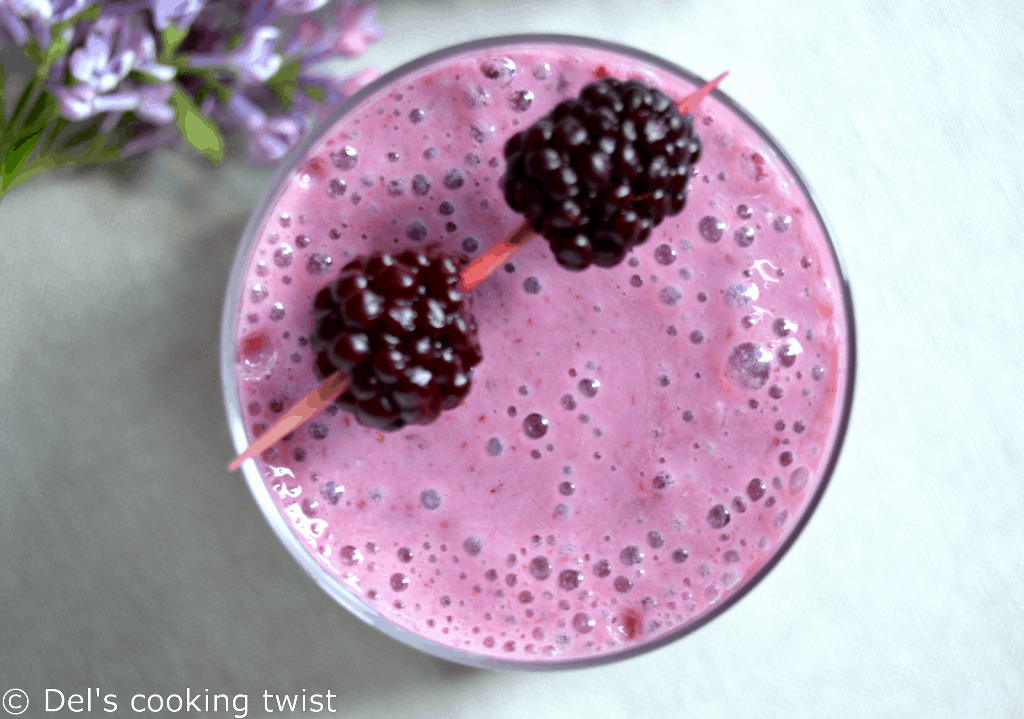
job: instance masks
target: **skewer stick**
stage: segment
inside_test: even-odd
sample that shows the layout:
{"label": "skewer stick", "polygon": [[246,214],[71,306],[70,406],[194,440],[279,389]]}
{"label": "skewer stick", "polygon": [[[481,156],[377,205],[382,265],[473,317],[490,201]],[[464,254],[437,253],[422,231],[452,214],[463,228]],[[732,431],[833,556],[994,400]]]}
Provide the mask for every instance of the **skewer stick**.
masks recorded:
{"label": "skewer stick", "polygon": [[701,101],[714,90],[723,79],[729,74],[727,70],[714,79],[705,83],[695,91],[681,101],[678,105],[679,112],[683,115],[690,114],[694,111]]}
{"label": "skewer stick", "polygon": [[474,260],[464,268],[461,274],[460,290],[466,294],[483,281],[500,267],[514,254],[535,237],[535,232],[525,220],[508,234],[505,238],[488,249],[485,253]]}
{"label": "skewer stick", "polygon": [[[288,410],[286,414],[269,428],[248,448],[228,465],[227,470],[232,472],[238,469],[244,461],[254,457],[275,444],[286,435],[300,426],[317,414],[338,395],[347,390],[350,378],[338,370]],[[463,293],[467,293],[480,284],[537,235],[525,220],[494,245],[464,268],[461,274],[460,288]],[[691,113],[707,95],[711,93],[726,76],[727,71],[702,86],[678,103],[680,114]]]}
{"label": "skewer stick", "polygon": [[349,385],[349,377],[339,370],[331,375],[320,385],[307,394],[304,398],[290,408],[286,414],[267,430],[240,455],[227,466],[228,471],[232,472],[238,469],[242,463],[269,448],[286,435],[313,417],[332,400],[347,389]]}

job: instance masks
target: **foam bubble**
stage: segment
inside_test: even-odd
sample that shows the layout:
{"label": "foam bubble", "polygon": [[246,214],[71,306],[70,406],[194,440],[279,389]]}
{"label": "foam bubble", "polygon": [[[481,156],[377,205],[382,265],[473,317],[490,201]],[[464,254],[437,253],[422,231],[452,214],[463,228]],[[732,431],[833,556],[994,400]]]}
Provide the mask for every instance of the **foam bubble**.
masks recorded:
{"label": "foam bubble", "polygon": [[699,222],[698,228],[701,235],[705,240],[711,243],[716,243],[720,240],[724,233],[726,226],[725,222],[721,219],[713,215],[705,215]]}
{"label": "foam bubble", "polygon": [[486,452],[491,456],[500,456],[504,450],[504,445],[500,438],[496,437],[490,437],[485,446]]}
{"label": "foam bubble", "polygon": [[483,547],[483,540],[478,536],[473,535],[466,538],[463,543],[463,551],[470,556],[477,556],[481,551]]}
{"label": "foam bubble", "polygon": [[325,190],[328,196],[332,198],[340,198],[346,193],[347,187],[345,181],[339,178],[331,178],[325,186]]}
{"label": "foam bubble", "polygon": [[728,525],[730,521],[730,517],[728,509],[722,504],[717,504],[709,510],[706,518],[708,525],[714,529],[721,529]]}
{"label": "foam bubble", "polygon": [[273,261],[276,266],[283,268],[290,266],[293,260],[293,251],[290,245],[286,243],[281,243],[274,253],[273,257]]}
{"label": "foam bubble", "polygon": [[578,588],[584,578],[582,571],[571,569],[566,569],[559,573],[558,582],[560,587],[566,591],[572,591]]}
{"label": "foam bubble", "polygon": [[654,258],[657,263],[663,265],[669,265],[675,262],[677,257],[676,251],[669,244],[662,244],[654,249]]}
{"label": "foam bubble", "polygon": [[600,381],[590,378],[584,378],[579,381],[578,386],[579,391],[585,398],[594,398],[598,393],[600,386]]}
{"label": "foam bubble", "polygon": [[425,509],[434,510],[441,506],[442,500],[441,494],[436,490],[431,488],[429,489],[425,489],[420,495],[420,503]]}
{"label": "foam bubble", "polygon": [[512,93],[509,98],[510,105],[516,112],[524,112],[530,109],[535,95],[530,90],[521,89]]}
{"label": "foam bubble", "polygon": [[638,546],[634,545],[628,545],[621,550],[619,557],[622,564],[627,566],[631,566],[639,563],[644,559],[644,554]]}
{"label": "foam bubble", "polygon": [[541,556],[536,556],[531,561],[529,567],[530,574],[536,579],[540,580],[544,580],[548,578],[552,571],[552,566],[550,561],[547,557]]}
{"label": "foam bubble", "polygon": [[572,623],[575,630],[583,635],[593,630],[596,624],[595,620],[587,613],[579,612],[573,618]]}
{"label": "foam bubble", "polygon": [[361,552],[355,546],[347,545],[342,547],[339,553],[342,563],[348,566],[354,566],[360,564],[363,560]]}
{"label": "foam bubble", "polygon": [[682,294],[679,288],[675,286],[664,286],[659,292],[659,301],[666,306],[676,306],[682,299]]}
{"label": "foam bubble", "polygon": [[527,437],[534,439],[539,439],[547,434],[549,426],[549,421],[545,417],[538,413],[531,413],[525,417],[522,423],[523,430]]}
{"label": "foam bubble", "polygon": [[760,346],[750,342],[740,344],[734,348],[728,359],[728,365],[731,376],[744,387],[750,390],[756,390],[762,388],[767,382],[770,376],[771,353]]}
{"label": "foam bubble", "polygon": [[342,170],[349,170],[354,168],[358,162],[358,154],[354,147],[346,146],[329,154],[329,158],[334,166]]}

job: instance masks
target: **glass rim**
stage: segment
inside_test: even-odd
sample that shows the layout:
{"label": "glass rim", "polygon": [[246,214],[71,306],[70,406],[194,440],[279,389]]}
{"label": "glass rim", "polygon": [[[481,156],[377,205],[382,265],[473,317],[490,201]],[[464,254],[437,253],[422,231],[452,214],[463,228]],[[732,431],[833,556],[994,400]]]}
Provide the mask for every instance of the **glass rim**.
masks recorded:
{"label": "glass rim", "polygon": [[[794,544],[814,513],[832,477],[845,440],[852,408],[856,371],[856,335],[851,289],[846,269],[818,203],[800,171],[772,135],[739,104],[717,88],[711,94],[753,130],[789,172],[808,201],[821,228],[837,273],[847,328],[847,370],[842,405],[828,461],[813,495],[808,499],[791,530],[757,571],[723,599],[698,617],[650,641],[610,653],[563,660],[523,660],[501,659],[449,647],[401,626],[354,595],[316,561],[283,518],[253,460],[245,461],[241,470],[256,503],[275,534],[298,563],[325,592],[356,617],[402,643],[439,658],[470,667],[501,670],[548,671],[587,668],[625,660],[663,647],[696,631],[731,608],[765,578]],[[306,154],[339,120],[370,97],[409,74],[444,59],[476,50],[512,45],[543,44],[575,45],[625,55],[699,85],[706,81],[674,63],[639,48],[600,39],[565,34],[527,33],[483,38],[442,48],[406,62],[371,82],[341,104],[284,157],[252,213],[241,238],[232,265],[222,310],[220,352],[222,386],[229,429],[237,454],[249,447],[235,375],[235,327],[241,283],[251,248],[269,210]]]}

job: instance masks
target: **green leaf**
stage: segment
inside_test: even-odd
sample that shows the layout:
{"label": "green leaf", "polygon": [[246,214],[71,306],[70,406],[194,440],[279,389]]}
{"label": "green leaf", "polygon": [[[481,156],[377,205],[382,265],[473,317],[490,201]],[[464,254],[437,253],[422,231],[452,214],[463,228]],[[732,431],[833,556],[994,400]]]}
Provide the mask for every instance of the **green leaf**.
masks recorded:
{"label": "green leaf", "polygon": [[17,132],[20,123],[21,117],[30,99],[35,93],[41,81],[37,78],[33,77],[20,96],[10,117],[6,126],[7,131]]}
{"label": "green leaf", "polygon": [[23,47],[23,54],[33,66],[38,67],[42,65],[45,61],[45,56],[39,47],[36,39],[32,36]]}
{"label": "green leaf", "polygon": [[325,94],[323,90],[314,86],[303,87],[303,92],[314,101],[321,102],[325,99]]}
{"label": "green leaf", "polygon": [[50,148],[56,138],[60,133],[70,122],[64,118],[60,117],[53,124],[50,132],[40,149],[40,153],[46,153]]}
{"label": "green leaf", "polygon": [[161,50],[159,58],[160,62],[167,64],[171,62],[176,51],[189,32],[189,28],[180,29],[172,25],[163,30],[160,35],[161,43]]}
{"label": "green leaf", "polygon": [[101,11],[100,5],[92,5],[77,16],[66,20],[63,24],[64,27],[70,26],[79,21],[84,20],[95,20],[99,18]]}
{"label": "green leaf", "polygon": [[299,71],[299,64],[296,60],[284,66],[267,81],[267,85],[274,93],[279,103],[286,109],[290,108],[293,103],[293,94],[297,83],[297,79]]}
{"label": "green leaf", "polygon": [[22,132],[30,134],[50,123],[57,111],[58,102],[54,96],[44,89],[30,109],[23,122],[22,127]]}
{"label": "green leaf", "polygon": [[172,95],[169,101],[176,111],[176,124],[186,142],[206,156],[213,164],[218,165],[223,160],[224,146],[224,140],[219,130],[211,120],[203,115],[193,101],[180,87]]}
{"label": "green leaf", "polygon": [[93,139],[98,133],[98,122],[93,122],[82,129],[72,134],[61,142],[58,153],[61,154],[85,142]]}
{"label": "green leaf", "polygon": [[43,128],[32,134],[24,136],[17,141],[4,159],[2,169],[0,169],[0,187],[5,189],[13,183],[17,176],[18,170],[32,151],[43,132]]}

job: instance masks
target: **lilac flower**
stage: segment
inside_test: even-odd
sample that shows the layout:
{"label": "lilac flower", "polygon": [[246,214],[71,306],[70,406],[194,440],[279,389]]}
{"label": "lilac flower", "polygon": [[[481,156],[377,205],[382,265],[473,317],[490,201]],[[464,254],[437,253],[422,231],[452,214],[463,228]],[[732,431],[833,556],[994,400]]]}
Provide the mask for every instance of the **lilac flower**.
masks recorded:
{"label": "lilac flower", "polygon": [[177,73],[173,67],[157,64],[155,41],[136,13],[126,17],[104,16],[95,21],[89,29],[84,45],[72,52],[70,59],[70,71],[74,78],[95,88],[100,92],[108,92],[114,89],[133,69],[150,75],[161,81],[170,81]]}
{"label": "lilac flower", "polygon": [[284,49],[287,54],[293,55],[301,53],[314,46],[323,37],[324,31],[323,26],[313,18],[303,17],[296,24],[292,36],[288,41]]}
{"label": "lilac flower", "polygon": [[384,33],[375,18],[376,8],[370,4],[358,3],[351,4],[347,3],[340,4],[336,12],[337,31],[334,47],[336,53],[345,57],[354,58],[364,53],[371,44],[379,40]]}
{"label": "lilac flower", "polygon": [[253,84],[265,83],[269,79],[281,68],[283,61],[281,56],[272,51],[281,31],[273,26],[258,26],[249,32],[239,47],[229,55],[216,53],[195,56],[190,59],[191,66],[197,68],[209,68],[227,65],[237,70],[244,81]]}
{"label": "lilac flower", "polygon": [[90,29],[83,46],[72,52],[70,60],[70,71],[74,78],[95,88],[101,92],[113,90],[121,80],[127,76],[135,59],[135,50],[128,46],[128,28],[122,19],[112,16],[106,16],[98,19]]}
{"label": "lilac flower", "polygon": [[326,71],[322,72],[309,69],[304,70],[300,77],[303,82],[316,87],[323,91],[325,95],[323,103],[328,109],[333,108],[381,75],[381,71],[373,67],[368,67],[352,73],[341,75]]}
{"label": "lilac flower", "polygon": [[364,4],[350,4],[346,3],[339,6],[336,15],[337,27],[326,34],[320,36],[305,54],[302,61],[304,65],[312,65],[336,56],[352,58],[362,54],[368,46],[382,37],[383,32],[375,20],[375,7]]}
{"label": "lilac flower", "polygon": [[[100,133],[105,134],[112,132],[117,126],[125,112],[131,110],[141,119],[158,126],[166,125],[174,119],[176,110],[167,103],[175,88],[172,84],[142,85],[135,83],[127,83],[121,88],[127,92],[122,93],[123,101],[118,107],[106,107],[110,110],[99,126]],[[112,96],[101,96],[98,100]],[[105,106],[100,102],[99,107]]]}
{"label": "lilac flower", "polygon": [[261,26],[254,29],[245,39],[242,44],[232,55],[232,62],[246,81],[256,83],[264,83],[279,70],[283,62],[281,56],[273,53],[274,46],[280,34],[280,30],[272,26]]}
{"label": "lilac flower", "polygon": [[95,114],[94,101],[97,94],[94,88],[85,84],[79,84],[69,88],[58,86],[50,88],[60,103],[60,112],[63,117],[71,121],[79,121],[91,117]]}
{"label": "lilac flower", "polygon": [[61,115],[72,121],[79,121],[105,113],[113,113],[104,121],[108,125],[107,132],[113,128],[124,112],[133,111],[142,119],[157,125],[167,124],[174,119],[174,110],[167,103],[174,90],[173,84],[143,85],[128,82],[117,92],[102,94],[94,87],[84,82],[71,87],[56,86],[52,91],[59,101]]}
{"label": "lilac flower", "polygon": [[199,14],[206,3],[206,0],[150,0],[154,23],[157,30],[161,31],[172,25],[180,29],[188,28]]}
{"label": "lilac flower", "polygon": [[168,101],[175,90],[175,85],[168,83],[153,85],[141,85],[138,91],[139,98],[138,103],[133,109],[136,115],[146,121],[156,125],[165,125],[173,121],[175,116],[175,109],[169,105]]}
{"label": "lilac flower", "polygon": [[[66,21],[84,10],[92,4],[92,0],[42,0],[50,5],[51,10],[49,19],[51,23],[58,23]],[[41,0],[34,0],[38,2]]]}
{"label": "lilac flower", "polygon": [[127,92],[101,94],[93,87],[85,83],[68,88],[60,87],[52,89],[60,103],[61,114],[66,118],[73,121],[85,120],[95,115],[110,111],[122,112],[132,109],[138,102],[137,93]]}
{"label": "lilac flower", "polygon": [[48,47],[50,43],[50,26],[54,23],[63,22],[84,10],[93,0],[0,0],[0,26],[6,27],[17,45],[24,45],[29,38],[30,28],[34,31],[41,47]]}
{"label": "lilac flower", "polygon": [[[21,47],[35,37],[42,48],[50,47],[51,28],[81,14],[89,5],[100,5],[99,19],[79,22],[62,30],[67,50],[52,59],[46,70],[45,88],[57,102],[60,115],[80,128],[90,121],[124,158],[162,146],[193,146],[217,162],[224,146],[218,130],[173,122],[179,103],[169,103],[176,93],[184,93],[222,132],[240,126],[247,136],[247,153],[252,164],[268,164],[279,160],[298,144],[315,120],[327,117],[340,103],[381,74],[371,67],[345,75],[316,71],[318,63],[336,57],[357,57],[383,36],[371,3],[337,0],[329,20],[307,16],[323,9],[332,0],[0,0],[0,51],[11,39]],[[285,57],[298,63],[297,83],[287,115],[278,104],[280,89],[291,86],[289,77],[276,86],[268,83],[284,68]],[[185,39],[166,66],[158,61],[158,33],[172,27],[185,32]],[[65,151],[59,135],[47,153],[60,158]],[[178,76],[178,67],[215,70]],[[131,71],[147,74],[155,83],[136,82]],[[126,130],[125,112],[142,123]],[[229,38],[242,34],[241,42],[229,49]]]}
{"label": "lilac flower", "polygon": [[274,0],[274,6],[281,14],[306,14],[322,8],[330,0]]}
{"label": "lilac flower", "polygon": [[133,64],[133,69],[148,75],[162,82],[168,82],[174,78],[177,72],[174,67],[157,63],[156,45],[155,40],[139,14],[132,14],[127,20],[127,26],[130,32],[129,47],[133,48],[136,54]]}
{"label": "lilac flower", "polygon": [[23,46],[28,40],[30,31],[21,18],[10,5],[10,0],[0,0],[0,26],[5,27],[17,46]]}
{"label": "lilac flower", "polygon": [[231,98],[228,109],[231,115],[244,124],[248,132],[248,153],[251,163],[262,164],[277,160],[298,144],[305,131],[305,123],[293,117],[283,116],[270,118],[247,97],[241,93],[236,93]]}

